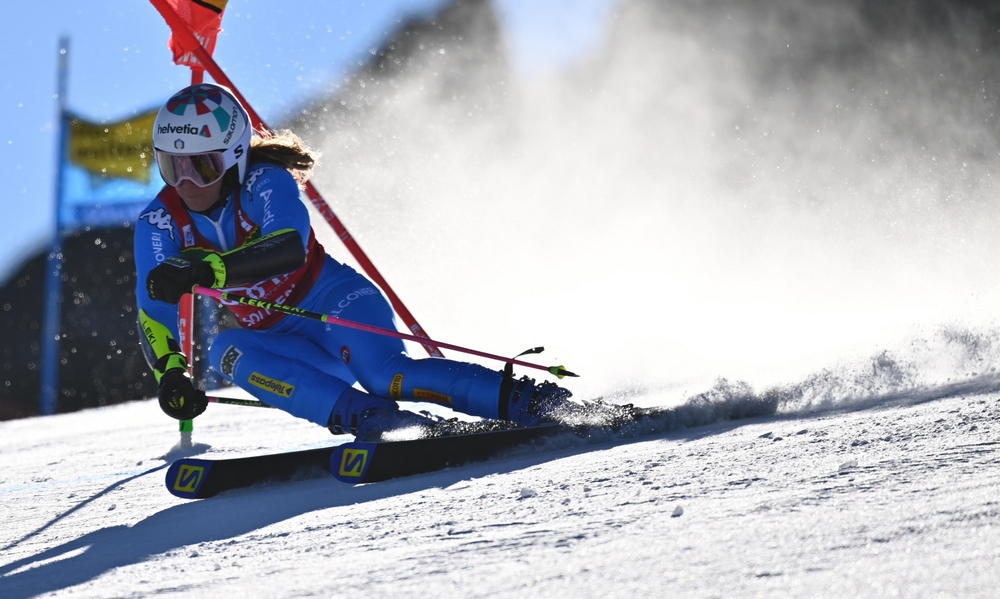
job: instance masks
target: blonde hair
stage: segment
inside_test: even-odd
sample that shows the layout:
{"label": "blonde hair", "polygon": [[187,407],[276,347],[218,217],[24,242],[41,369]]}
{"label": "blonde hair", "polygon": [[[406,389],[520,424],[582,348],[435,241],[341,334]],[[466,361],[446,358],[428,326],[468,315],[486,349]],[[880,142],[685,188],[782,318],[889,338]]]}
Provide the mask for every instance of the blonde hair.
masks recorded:
{"label": "blonde hair", "polygon": [[302,139],[290,130],[281,130],[276,132],[255,133],[250,143],[249,164],[264,162],[278,165],[290,171],[299,183],[304,183],[309,177],[317,159],[315,152],[306,146]]}

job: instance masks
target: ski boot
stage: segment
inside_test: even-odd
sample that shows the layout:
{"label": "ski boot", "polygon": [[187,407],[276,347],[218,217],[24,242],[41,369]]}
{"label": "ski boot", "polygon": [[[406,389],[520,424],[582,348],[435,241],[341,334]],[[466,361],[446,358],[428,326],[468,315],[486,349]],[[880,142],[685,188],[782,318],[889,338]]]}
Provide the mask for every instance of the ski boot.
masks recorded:
{"label": "ski boot", "polygon": [[508,374],[501,385],[500,418],[525,426],[531,426],[548,422],[557,422],[568,427],[606,427],[610,429],[618,429],[643,417],[646,412],[630,404],[621,404],[609,403],[599,399],[580,402],[569,400],[573,393],[550,382],[535,383],[534,379],[524,376],[517,380]]}
{"label": "ski boot", "polygon": [[417,437],[424,436],[437,422],[419,414],[400,409],[395,401],[371,395],[353,388],[347,388],[334,405],[329,420],[328,427],[332,434],[354,434],[358,441],[378,441],[390,433],[407,429],[416,429]]}
{"label": "ski boot", "polygon": [[569,400],[571,392],[547,381],[538,383],[526,375],[516,380],[510,375],[504,377],[500,391],[500,418],[528,426],[560,420],[576,411],[579,405]]}

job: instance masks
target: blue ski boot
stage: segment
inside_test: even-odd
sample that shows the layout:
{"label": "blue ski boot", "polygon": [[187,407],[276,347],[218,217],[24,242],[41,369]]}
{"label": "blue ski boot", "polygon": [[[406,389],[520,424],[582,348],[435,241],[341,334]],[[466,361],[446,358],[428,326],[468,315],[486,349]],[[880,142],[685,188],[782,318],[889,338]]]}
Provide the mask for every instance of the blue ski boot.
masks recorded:
{"label": "blue ski boot", "polygon": [[570,400],[571,392],[547,381],[536,384],[533,378],[524,376],[516,380],[510,375],[504,377],[500,392],[500,418],[528,426],[560,420],[576,411],[579,406]]}
{"label": "blue ski boot", "polygon": [[359,441],[381,441],[385,435],[405,429],[415,429],[416,437],[423,436],[434,425],[436,421],[421,415],[400,409],[395,401],[371,395],[353,388],[347,388],[333,406],[328,425],[329,430],[334,434],[354,434]]}

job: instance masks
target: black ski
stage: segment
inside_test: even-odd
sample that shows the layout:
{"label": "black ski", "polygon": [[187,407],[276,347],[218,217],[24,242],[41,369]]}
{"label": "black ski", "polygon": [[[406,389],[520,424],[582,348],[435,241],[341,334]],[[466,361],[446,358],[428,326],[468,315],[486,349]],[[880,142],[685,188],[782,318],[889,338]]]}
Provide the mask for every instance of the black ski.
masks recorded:
{"label": "black ski", "polygon": [[669,415],[671,410],[663,408],[638,408],[605,404],[594,404],[603,416],[588,423],[573,425],[556,423],[525,427],[506,427],[495,430],[436,436],[412,440],[373,442],[350,442],[335,447],[330,457],[329,470],[339,480],[352,484],[377,482],[490,459],[512,448],[555,435],[573,435],[584,442],[595,442],[646,435],[664,430],[664,425],[670,425]]}
{"label": "black ski", "polygon": [[[340,465],[334,473],[338,479],[355,484],[432,471],[464,463],[484,460],[505,449],[566,429],[554,424],[535,427],[514,428],[395,442],[351,442],[335,446],[280,453],[220,459],[183,458],[175,461],[167,471],[165,479],[167,489],[175,496],[188,499],[199,499],[213,496],[223,491],[245,487],[264,482],[323,476],[327,475],[330,464],[344,462],[346,476],[339,476]],[[357,476],[351,477],[350,472],[359,472]]]}
{"label": "black ski", "polygon": [[566,433],[568,429],[557,424],[544,425],[399,441],[365,442],[358,441],[345,443],[334,448],[329,460],[330,472],[339,480],[352,484],[376,482],[399,477],[436,471],[448,467],[486,460],[508,449],[559,433]]}
{"label": "black ski", "polygon": [[261,482],[286,480],[298,476],[323,476],[334,446],[246,457],[219,459],[181,458],[172,464],[166,474],[166,487],[173,495],[188,499],[207,498],[223,491],[249,486]]}
{"label": "black ski", "polygon": [[610,420],[575,426],[555,423],[524,427],[493,421],[478,423],[447,423],[433,436],[414,440],[369,442],[358,441],[306,450],[224,459],[183,458],[173,462],[166,474],[166,486],[173,495],[189,499],[207,498],[227,490],[240,488],[263,482],[322,476],[328,471],[339,480],[353,484],[376,482],[489,459],[515,447],[560,434],[572,434],[579,438],[594,441],[636,437],[672,428],[669,409],[638,409],[623,406]]}

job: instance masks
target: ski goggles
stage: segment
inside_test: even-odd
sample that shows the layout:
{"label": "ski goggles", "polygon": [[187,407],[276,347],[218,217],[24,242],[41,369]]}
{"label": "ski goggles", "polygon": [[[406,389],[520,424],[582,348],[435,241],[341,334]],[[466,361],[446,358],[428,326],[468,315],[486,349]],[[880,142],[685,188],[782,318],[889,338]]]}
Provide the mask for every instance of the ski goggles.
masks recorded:
{"label": "ski goggles", "polygon": [[176,186],[185,179],[190,181],[198,187],[206,187],[218,181],[225,173],[226,169],[224,153],[220,151],[195,154],[174,154],[158,150],[154,150],[157,163],[163,180],[171,186]]}

